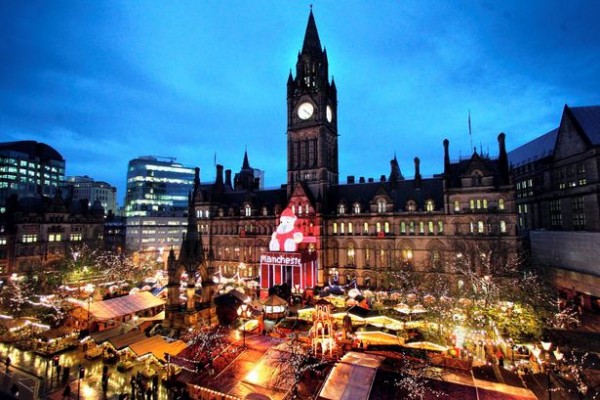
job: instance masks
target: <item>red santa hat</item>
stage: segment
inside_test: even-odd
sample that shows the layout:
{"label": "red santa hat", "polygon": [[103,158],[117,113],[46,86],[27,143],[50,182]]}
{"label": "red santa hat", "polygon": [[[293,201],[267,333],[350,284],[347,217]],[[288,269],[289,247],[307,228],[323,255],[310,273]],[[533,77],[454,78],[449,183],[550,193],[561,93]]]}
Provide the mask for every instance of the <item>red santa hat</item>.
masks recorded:
{"label": "red santa hat", "polygon": [[287,207],[288,208],[284,209],[280,217],[289,217],[294,218],[295,216],[291,208]]}

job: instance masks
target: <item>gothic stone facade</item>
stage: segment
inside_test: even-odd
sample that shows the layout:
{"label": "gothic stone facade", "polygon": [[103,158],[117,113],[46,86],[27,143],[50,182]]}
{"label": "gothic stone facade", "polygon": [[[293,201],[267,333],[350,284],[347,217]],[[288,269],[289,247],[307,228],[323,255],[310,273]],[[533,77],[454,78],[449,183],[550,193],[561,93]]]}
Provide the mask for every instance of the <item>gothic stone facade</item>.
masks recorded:
{"label": "gothic stone facade", "polygon": [[[246,153],[241,171],[236,174],[235,185],[231,184],[231,172],[218,164],[214,183],[200,185],[194,200],[199,231],[203,236],[208,261],[217,274],[228,276],[255,277],[258,273],[258,261],[261,253],[267,251],[271,234],[278,224],[278,217],[284,208],[291,206],[298,218],[305,237],[311,237],[304,249],[317,252],[319,286],[334,282],[345,284],[355,281],[360,287],[385,288],[390,284],[388,272],[400,268],[413,268],[424,273],[453,274],[451,266],[456,258],[467,257],[481,273],[492,274],[516,253],[518,241],[516,231],[515,192],[509,173],[503,133],[498,136],[499,155],[496,160],[474,151],[472,157],[451,163],[448,140],[443,142],[444,166],[443,172],[431,178],[421,177],[418,157],[414,159],[415,171],[413,179],[404,179],[396,157],[390,163],[390,172],[377,180],[349,177],[344,185],[339,183],[338,156],[337,92],[335,82],[329,80],[327,52],[322,49],[313,15],[311,10],[301,52],[298,56],[295,77],[291,72],[287,84],[287,184],[277,189],[259,190]],[[491,254],[493,259],[481,260]]]}

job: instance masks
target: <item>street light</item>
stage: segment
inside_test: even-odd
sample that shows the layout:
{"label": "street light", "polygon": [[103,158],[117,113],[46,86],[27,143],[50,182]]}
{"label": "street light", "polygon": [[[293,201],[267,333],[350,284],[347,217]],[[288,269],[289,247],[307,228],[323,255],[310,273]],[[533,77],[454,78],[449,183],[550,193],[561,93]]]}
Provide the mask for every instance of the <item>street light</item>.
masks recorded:
{"label": "street light", "polygon": [[77,396],[78,400],[80,399],[80,395],[81,379],[83,379],[85,375],[85,371],[84,367],[80,365],[79,367],[78,380],[78,392]]}
{"label": "street light", "polygon": [[246,347],[245,342],[245,321],[249,319],[252,315],[249,305],[245,303],[239,307],[237,311],[238,315],[242,321],[243,335],[243,345],[244,349]]}

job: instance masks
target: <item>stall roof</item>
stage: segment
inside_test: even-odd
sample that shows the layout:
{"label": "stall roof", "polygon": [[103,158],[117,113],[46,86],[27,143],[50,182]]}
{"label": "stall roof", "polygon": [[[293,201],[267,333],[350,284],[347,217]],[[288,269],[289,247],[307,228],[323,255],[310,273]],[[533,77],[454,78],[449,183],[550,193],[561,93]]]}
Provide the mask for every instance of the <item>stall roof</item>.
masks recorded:
{"label": "stall roof", "polygon": [[165,353],[176,355],[178,354],[187,347],[186,343],[181,340],[169,341],[163,337],[158,335],[146,338],[130,345],[129,348],[139,356],[150,353],[162,361],[165,361]]}
{"label": "stall roof", "polygon": [[138,292],[140,293],[118,297],[102,301],[94,302],[89,304],[90,313],[95,319],[102,320],[107,320],[114,319],[119,317],[136,313],[148,309],[159,306],[164,305],[165,301],[156,297],[149,292]]}
{"label": "stall roof", "polygon": [[343,400],[352,399],[369,399],[372,385],[378,369],[381,365],[385,357],[365,353],[353,352],[352,351],[345,354],[339,362],[332,369],[319,395],[319,399]]}

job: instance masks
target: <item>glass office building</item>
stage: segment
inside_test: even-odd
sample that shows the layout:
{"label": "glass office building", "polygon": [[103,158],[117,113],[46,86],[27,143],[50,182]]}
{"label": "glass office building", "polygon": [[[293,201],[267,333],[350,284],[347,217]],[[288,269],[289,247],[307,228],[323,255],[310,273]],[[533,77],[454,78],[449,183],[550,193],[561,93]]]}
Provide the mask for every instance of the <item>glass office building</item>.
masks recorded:
{"label": "glass office building", "polygon": [[125,205],[125,217],[157,215],[168,213],[187,211],[188,197],[193,188],[194,176],[194,168],[186,167],[169,157],[144,156],[131,160],[128,165]]}
{"label": "glass office building", "polygon": [[65,178],[65,160],[56,150],[46,144],[33,141],[0,142],[0,212],[4,212],[7,200],[12,194],[16,194],[19,198],[44,196],[53,197]]}

